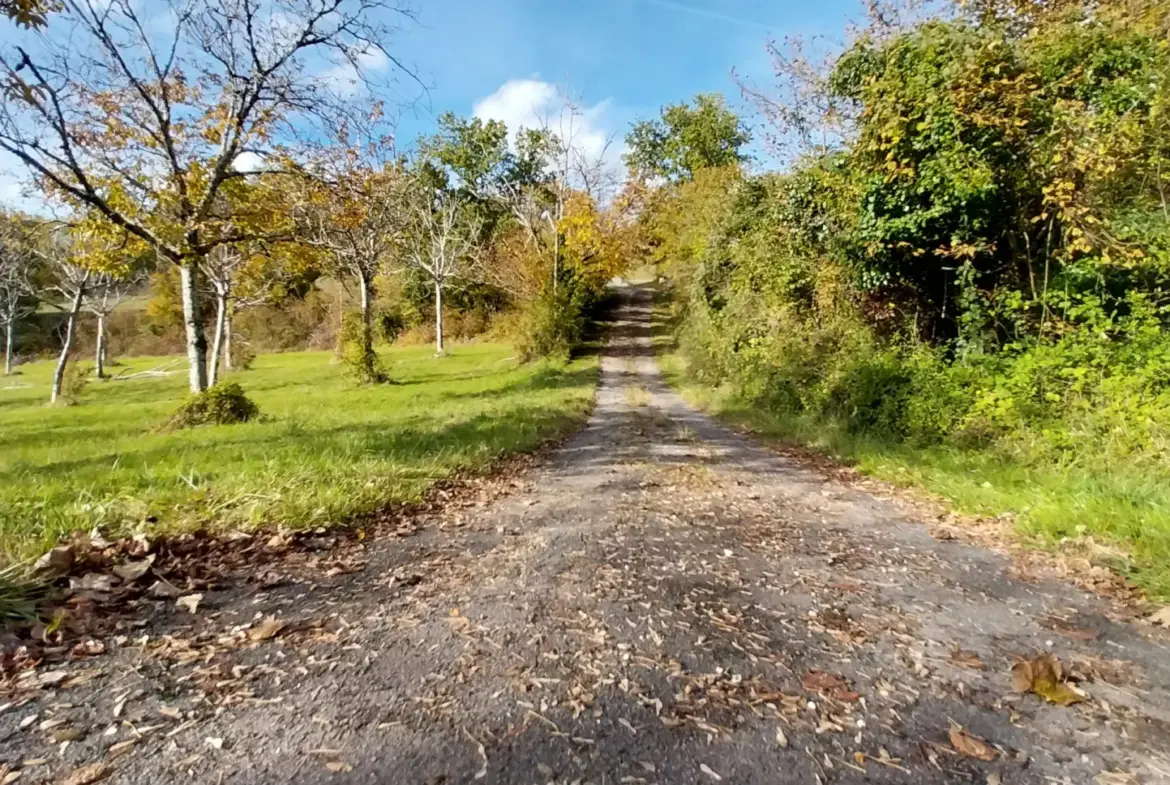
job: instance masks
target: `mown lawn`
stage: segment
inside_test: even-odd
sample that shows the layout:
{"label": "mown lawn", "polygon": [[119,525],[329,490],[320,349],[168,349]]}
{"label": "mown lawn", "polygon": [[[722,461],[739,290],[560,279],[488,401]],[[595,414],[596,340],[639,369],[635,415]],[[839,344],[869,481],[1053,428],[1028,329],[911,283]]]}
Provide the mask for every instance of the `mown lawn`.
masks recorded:
{"label": "mown lawn", "polygon": [[837,423],[786,415],[738,398],[730,388],[717,388],[695,382],[687,373],[685,358],[676,352],[664,323],[664,311],[656,311],[656,344],[665,380],[694,405],[763,437],[804,446],[848,463],[864,473],[904,487],[921,489],[945,498],[958,512],[994,516],[1011,513],[1018,533],[1036,547],[1052,547],[1063,539],[1090,535],[1100,542],[1119,546],[1129,557],[1109,559],[1110,565],[1149,591],[1154,598],[1170,599],[1170,469],[1140,464],[1104,466],[1090,457],[1078,462],[1074,456],[1062,465],[1028,465],[994,452],[942,445],[925,447],[849,434]]}
{"label": "mown lawn", "polygon": [[[328,351],[259,356],[250,370],[226,377],[241,384],[261,409],[261,421],[167,433],[158,430],[186,394],[185,370],[167,377],[90,382],[74,406],[47,407],[51,362],[21,365],[19,375],[0,379],[0,562],[33,556],[49,547],[64,533],[101,526],[108,535],[143,529],[174,531],[206,526],[222,530],[277,523],[293,527],[328,525],[392,502],[416,500],[430,484],[459,470],[481,468],[502,454],[530,449],[577,423],[589,407],[596,378],[596,357],[586,357],[565,365],[544,364],[520,366],[509,346],[481,344],[454,347],[446,357],[436,359],[429,348],[394,348],[382,353],[396,384],[362,388],[346,379]],[[126,374],[159,366],[170,358],[135,358],[111,371]]]}

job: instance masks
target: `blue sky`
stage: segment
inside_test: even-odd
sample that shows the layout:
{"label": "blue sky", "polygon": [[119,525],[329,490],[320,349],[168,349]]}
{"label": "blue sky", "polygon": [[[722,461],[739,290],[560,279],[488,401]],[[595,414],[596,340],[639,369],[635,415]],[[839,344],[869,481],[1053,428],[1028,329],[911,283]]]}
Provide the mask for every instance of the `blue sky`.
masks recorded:
{"label": "blue sky", "polygon": [[661,104],[683,100],[701,91],[724,92],[735,105],[741,103],[731,69],[767,84],[770,63],[763,47],[770,37],[826,35],[840,41],[849,21],[861,17],[862,7],[854,0],[819,0],[815,2],[769,2],[759,0],[425,0],[418,10],[419,24],[405,28],[391,49],[415,69],[431,88],[415,110],[401,118],[399,136],[405,141],[433,126],[433,116],[448,110],[461,114],[478,113],[512,120],[550,96],[549,85],[568,90],[590,110],[586,119],[594,133],[622,135],[631,120],[655,115]]}
{"label": "blue sky", "polygon": [[[772,2],[757,0],[403,0],[416,6],[417,22],[408,22],[387,48],[428,87],[425,91],[406,78],[400,86],[409,108],[403,108],[397,132],[400,148],[409,148],[419,134],[433,131],[436,117],[445,111],[505,120],[511,129],[548,120],[555,124],[564,93],[575,99],[583,113],[574,122],[573,145],[588,154],[602,154],[617,169],[624,136],[633,120],[654,117],[663,104],[685,100],[698,92],[720,92],[752,122],[731,74],[732,70],[762,86],[768,84],[770,72],[765,43],[789,36],[824,36],[830,41],[843,41],[849,22],[859,20],[864,10],[858,0],[816,0],[812,2]],[[43,206],[40,198],[23,194],[24,171],[10,155],[0,153],[0,203],[35,211]],[[344,67],[332,67],[320,74],[358,88]],[[375,51],[366,65],[384,77],[388,64]],[[131,0],[149,10],[157,0]],[[154,15],[164,29],[166,13]]]}

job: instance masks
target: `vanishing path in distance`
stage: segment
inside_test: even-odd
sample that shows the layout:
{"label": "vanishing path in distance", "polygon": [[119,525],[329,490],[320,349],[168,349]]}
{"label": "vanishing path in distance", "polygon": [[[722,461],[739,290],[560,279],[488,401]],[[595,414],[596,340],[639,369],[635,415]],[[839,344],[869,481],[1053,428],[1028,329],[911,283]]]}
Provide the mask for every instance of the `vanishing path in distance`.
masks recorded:
{"label": "vanishing path in distance", "polygon": [[[1008,559],[977,547],[934,539],[890,503],[841,485],[734,434],[686,406],[660,379],[649,340],[650,292],[628,289],[605,354],[596,408],[587,426],[504,494],[443,510],[412,536],[341,547],[325,564],[207,594],[195,616],[172,610],[108,643],[109,654],[85,662],[90,680],[0,712],[0,745],[23,759],[44,757],[19,782],[60,781],[73,768],[110,759],[109,782],[290,783],[863,783],[1091,783],[1157,782],[1170,775],[1170,650],[1156,632],[1110,621],[1107,603],[1065,584],[1025,582],[1011,576]],[[1064,708],[1010,690],[1013,658],[1046,652],[1083,677],[1089,701]],[[258,620],[273,615],[289,624],[257,635]],[[53,728],[78,729],[62,754]]]}

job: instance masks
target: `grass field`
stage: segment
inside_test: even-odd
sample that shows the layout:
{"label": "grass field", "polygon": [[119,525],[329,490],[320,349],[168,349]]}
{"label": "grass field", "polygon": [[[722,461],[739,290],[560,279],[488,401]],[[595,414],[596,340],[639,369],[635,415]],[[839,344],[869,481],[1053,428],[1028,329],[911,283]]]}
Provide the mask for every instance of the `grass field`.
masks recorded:
{"label": "grass field", "polygon": [[674,350],[661,309],[656,318],[656,343],[664,377],[694,405],[763,437],[807,447],[852,465],[864,473],[903,487],[923,489],[946,499],[958,512],[994,516],[1010,512],[1019,535],[1037,547],[1051,547],[1064,539],[1090,535],[1100,542],[1119,546],[1129,557],[1111,559],[1109,564],[1160,599],[1170,599],[1170,471],[1144,466],[1099,466],[1091,460],[1063,465],[1027,466],[991,451],[965,450],[945,445],[921,447],[849,434],[839,424],[785,415],[737,398],[731,390],[699,384],[687,375],[685,359]]}
{"label": "grass field", "polygon": [[[50,362],[22,365],[19,375],[0,379],[0,561],[29,557],[51,546],[61,534],[100,526],[111,535],[140,528],[171,531],[207,526],[223,530],[275,523],[296,527],[331,524],[392,502],[416,500],[430,484],[457,471],[484,467],[501,454],[530,449],[578,422],[589,407],[596,378],[596,357],[586,357],[565,365],[519,365],[510,346],[481,344],[456,346],[444,358],[434,359],[430,348],[395,348],[382,353],[396,384],[362,388],[350,383],[327,351],[262,355],[249,371],[232,374],[261,409],[261,421],[162,434],[158,429],[186,395],[185,369],[171,376],[89,383],[74,407],[47,407]],[[110,370],[131,373],[161,365],[163,358],[136,358]]]}

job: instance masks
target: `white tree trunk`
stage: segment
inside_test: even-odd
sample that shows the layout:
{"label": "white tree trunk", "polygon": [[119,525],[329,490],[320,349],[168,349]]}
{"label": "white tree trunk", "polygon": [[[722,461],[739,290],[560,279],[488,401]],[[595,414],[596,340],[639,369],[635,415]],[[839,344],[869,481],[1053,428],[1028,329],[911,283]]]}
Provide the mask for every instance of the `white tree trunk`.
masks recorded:
{"label": "white tree trunk", "polygon": [[5,334],[5,365],[4,376],[12,375],[12,362],[14,339],[14,325],[15,319],[11,319],[6,325]]}
{"label": "white tree trunk", "polygon": [[359,270],[358,276],[359,280],[361,317],[363,326],[362,335],[364,353],[373,353],[372,310],[371,306],[372,294],[372,282],[367,275],[364,270]]}
{"label": "white tree trunk", "polygon": [[435,298],[436,354],[441,355],[444,351],[443,303],[442,293],[443,291],[443,286],[441,282],[435,281]]}
{"label": "white tree trunk", "polygon": [[76,319],[81,308],[84,294],[84,287],[78,286],[66,324],[66,330],[61,351],[52,381],[50,403],[55,403],[60,395],[64,374],[71,349]]}
{"label": "white tree trunk", "polygon": [[214,335],[211,354],[208,364],[208,384],[213,387],[218,381],[220,359],[223,349],[228,307],[227,296],[217,293],[217,309]]}
{"label": "white tree trunk", "polygon": [[231,309],[228,309],[225,318],[223,342],[223,362],[225,370],[232,371],[232,316]]}
{"label": "white tree trunk", "polygon": [[364,271],[359,273],[360,303],[361,315],[363,323],[368,329],[371,325],[371,302],[370,283]]}
{"label": "white tree trunk", "polygon": [[95,374],[98,379],[105,379],[105,373],[106,345],[105,314],[97,314],[96,337],[95,360]]}
{"label": "white tree trunk", "polygon": [[197,282],[198,267],[195,259],[187,259],[180,267],[180,282],[186,334],[187,353],[189,364],[189,388],[192,393],[204,392],[208,388],[207,367],[207,343],[202,323]]}

